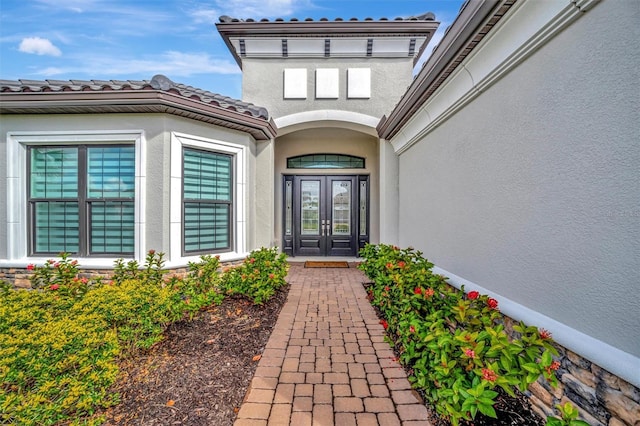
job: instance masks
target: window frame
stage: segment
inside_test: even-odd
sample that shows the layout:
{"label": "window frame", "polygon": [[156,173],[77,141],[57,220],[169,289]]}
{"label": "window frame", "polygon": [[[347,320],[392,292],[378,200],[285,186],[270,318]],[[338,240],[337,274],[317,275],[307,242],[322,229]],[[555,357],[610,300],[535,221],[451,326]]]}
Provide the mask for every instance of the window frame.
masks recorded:
{"label": "window frame", "polygon": [[31,253],[30,217],[28,209],[28,199],[30,195],[28,162],[29,147],[70,146],[86,145],[91,146],[130,145],[134,147],[135,168],[134,185],[134,254],[126,256],[103,254],[88,256],[84,254],[76,257],[84,266],[90,268],[112,267],[114,258],[121,257],[128,259],[142,260],[145,256],[145,236],[143,231],[145,226],[144,205],[146,175],[144,166],[146,155],[146,139],[143,130],[128,129],[130,130],[60,131],[16,131],[7,133],[7,192],[6,196],[7,210],[7,240],[11,242],[6,248],[8,261],[35,263],[42,262],[51,256],[40,253]]}
{"label": "window frame", "polygon": [[[37,251],[36,230],[36,204],[40,202],[56,202],[60,203],[75,202],[78,206],[78,252],[69,253],[74,256],[89,257],[131,257],[135,252],[135,229],[134,232],[134,250],[130,252],[102,252],[98,253],[92,251],[93,228],[91,219],[93,204],[99,202],[133,202],[135,212],[135,187],[133,198],[118,197],[114,198],[102,198],[90,197],[88,193],[89,161],[89,149],[94,148],[122,148],[126,147],[134,148],[134,164],[135,162],[135,147],[130,144],[58,144],[54,145],[31,145],[27,147],[27,203],[28,225],[27,233],[29,244],[28,252],[31,257],[56,255],[67,250]],[[31,191],[32,165],[32,151],[39,148],[77,148],[77,154],[77,181],[76,198],[52,197],[32,197]],[[135,183],[135,170],[134,172],[134,185]],[[133,226],[135,227],[135,216]]]}
{"label": "window frame", "polygon": [[[363,157],[347,154],[342,154],[318,152],[287,157],[286,162],[286,168],[293,170],[343,170],[348,169],[359,170],[366,169],[366,159]],[[316,165],[306,166],[295,163],[306,160],[309,161],[317,161]],[[349,160],[349,166],[337,166],[334,164],[347,163],[343,160]],[[361,162],[362,166],[353,167],[352,163],[357,161]],[[327,160],[328,157],[337,157],[336,161]],[[316,160],[316,157],[324,157],[324,160]],[[328,166],[318,166],[323,163],[330,165]]]}
{"label": "window frame", "polygon": [[[183,149],[187,148],[229,155],[232,159],[232,186],[231,231],[230,247],[225,251],[216,251],[223,261],[239,259],[246,256],[247,239],[247,176],[249,153],[249,147],[242,144],[206,138],[194,135],[177,132],[171,132],[171,160],[170,171],[171,185],[170,200],[170,254],[171,264],[184,264],[199,260],[200,254],[184,251],[183,220]],[[211,250],[205,253],[213,253]]]}
{"label": "window frame", "polygon": [[[223,153],[211,150],[198,149],[191,146],[183,146],[182,149],[182,256],[200,255],[210,253],[222,253],[230,251],[233,246],[233,238],[234,198],[234,157],[227,153]],[[230,201],[220,200],[203,200],[189,199],[185,198],[185,187],[184,183],[185,169],[185,153],[189,151],[200,153],[208,153],[214,155],[228,157],[230,164],[229,174],[230,184]],[[220,205],[226,205],[228,210],[228,219],[227,226],[228,244],[224,247],[213,249],[186,250],[186,228],[185,215],[187,203],[193,203],[211,205],[215,206]]]}

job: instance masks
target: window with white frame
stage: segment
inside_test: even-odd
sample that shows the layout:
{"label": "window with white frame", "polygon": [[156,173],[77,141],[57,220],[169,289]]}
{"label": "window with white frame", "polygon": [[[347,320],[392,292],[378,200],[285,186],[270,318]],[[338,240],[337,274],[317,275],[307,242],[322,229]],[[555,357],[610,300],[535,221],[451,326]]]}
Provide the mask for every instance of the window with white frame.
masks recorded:
{"label": "window with white frame", "polygon": [[82,256],[134,255],[135,186],[135,150],[133,146],[116,146],[74,145],[70,146],[32,146],[28,148],[28,217],[30,241],[30,255],[42,255],[66,252]]}
{"label": "window with white frame", "polygon": [[244,255],[246,228],[246,165],[248,148],[241,144],[176,132],[171,132],[171,173],[170,242],[170,253],[172,261],[179,262],[190,261],[205,253],[218,253],[224,258],[233,258],[237,255]]}
{"label": "window with white frame", "polygon": [[7,189],[6,193],[7,221],[7,259],[16,260],[48,257],[65,251],[76,257],[92,258],[82,264],[98,266],[110,265],[115,257],[139,258],[144,255],[144,201],[145,172],[141,165],[145,161],[146,143],[143,130],[115,130],[73,131],[20,131],[7,133]]}

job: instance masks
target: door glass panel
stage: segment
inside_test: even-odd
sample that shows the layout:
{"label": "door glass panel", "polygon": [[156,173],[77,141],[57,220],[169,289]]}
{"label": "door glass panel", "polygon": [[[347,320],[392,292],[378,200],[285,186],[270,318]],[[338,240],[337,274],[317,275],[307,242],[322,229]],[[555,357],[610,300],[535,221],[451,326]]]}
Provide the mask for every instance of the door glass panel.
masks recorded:
{"label": "door glass panel", "polygon": [[360,220],[359,229],[360,227],[359,236],[367,236],[367,181],[360,181]]}
{"label": "door glass panel", "polygon": [[332,235],[350,235],[351,231],[351,181],[332,181]]}
{"label": "door glass panel", "polygon": [[285,197],[286,211],[285,216],[286,214],[285,225],[285,235],[290,236],[292,235],[293,212],[292,207],[292,191],[293,181],[289,180],[286,183]]}
{"label": "door glass panel", "polygon": [[319,212],[320,194],[320,181],[301,181],[301,235],[316,235],[320,234],[320,216]]}

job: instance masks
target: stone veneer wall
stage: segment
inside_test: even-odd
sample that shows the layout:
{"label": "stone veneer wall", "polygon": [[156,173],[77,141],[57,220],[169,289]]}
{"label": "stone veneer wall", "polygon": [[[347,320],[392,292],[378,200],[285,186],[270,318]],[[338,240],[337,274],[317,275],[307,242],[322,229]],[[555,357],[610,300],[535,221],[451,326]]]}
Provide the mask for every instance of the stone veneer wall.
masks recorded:
{"label": "stone veneer wall", "polygon": [[[558,416],[555,405],[570,402],[579,410],[581,419],[593,426],[640,426],[640,389],[607,371],[577,354],[557,344],[555,346],[559,354],[556,358],[562,364],[556,372],[559,382],[557,388],[553,388],[542,378],[530,386],[527,393],[534,411],[543,418],[551,415]],[[513,335],[512,327],[515,321],[505,316],[505,330]]]}

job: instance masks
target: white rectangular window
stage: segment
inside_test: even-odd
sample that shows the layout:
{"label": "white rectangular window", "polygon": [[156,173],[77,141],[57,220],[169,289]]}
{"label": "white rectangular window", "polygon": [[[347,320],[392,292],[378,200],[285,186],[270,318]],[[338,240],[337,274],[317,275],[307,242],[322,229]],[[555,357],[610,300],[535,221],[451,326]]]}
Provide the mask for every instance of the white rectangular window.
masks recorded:
{"label": "white rectangular window", "polygon": [[145,217],[144,213],[146,176],[146,140],[141,130],[105,130],[73,131],[31,131],[11,132],[7,134],[7,169],[8,241],[13,241],[7,248],[7,259],[37,261],[63,251],[84,259],[83,265],[98,268],[112,264],[114,257],[145,259]]}
{"label": "white rectangular window", "polygon": [[316,69],[316,99],[337,99],[339,96],[339,69]]}
{"label": "white rectangular window", "polygon": [[284,99],[307,99],[307,69],[295,68],[297,69],[284,69]]}
{"label": "white rectangular window", "polygon": [[171,263],[179,264],[196,260],[200,254],[214,252],[219,253],[223,260],[236,258],[245,254],[247,214],[246,201],[246,163],[248,156],[248,147],[234,143],[206,138],[200,136],[171,132],[171,160],[170,252]]}
{"label": "white rectangular window", "polygon": [[351,99],[369,99],[371,96],[371,68],[348,68],[348,91],[347,96]]}

